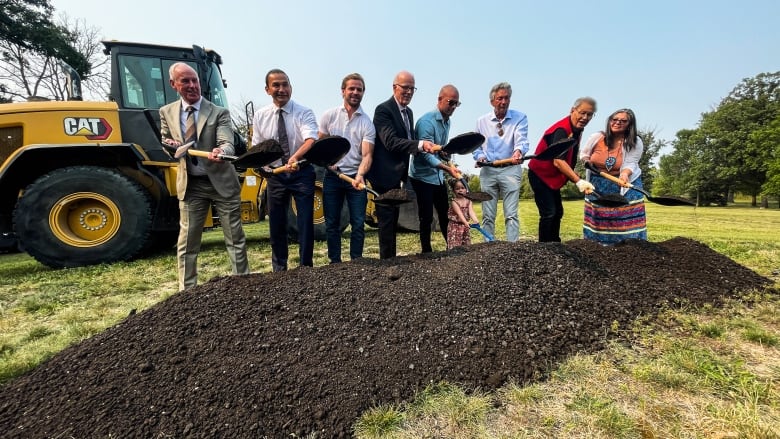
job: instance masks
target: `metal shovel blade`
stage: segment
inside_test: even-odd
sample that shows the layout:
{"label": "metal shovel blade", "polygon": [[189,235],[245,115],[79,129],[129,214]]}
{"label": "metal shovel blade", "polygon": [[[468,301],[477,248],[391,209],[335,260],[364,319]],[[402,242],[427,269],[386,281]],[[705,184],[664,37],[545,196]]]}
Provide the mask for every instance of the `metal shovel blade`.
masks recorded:
{"label": "metal shovel blade", "polygon": [[442,146],[440,150],[449,154],[470,154],[482,145],[486,138],[481,134],[474,132],[469,132],[461,134],[450,139],[446,145]]}

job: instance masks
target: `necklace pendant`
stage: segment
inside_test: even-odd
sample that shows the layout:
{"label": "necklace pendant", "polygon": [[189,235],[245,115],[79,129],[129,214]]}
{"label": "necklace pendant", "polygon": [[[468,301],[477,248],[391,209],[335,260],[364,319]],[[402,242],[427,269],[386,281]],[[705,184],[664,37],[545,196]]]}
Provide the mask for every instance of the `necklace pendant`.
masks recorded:
{"label": "necklace pendant", "polygon": [[616,157],[609,156],[605,161],[605,169],[606,167],[607,171],[611,171],[614,166],[615,166],[616,162]]}

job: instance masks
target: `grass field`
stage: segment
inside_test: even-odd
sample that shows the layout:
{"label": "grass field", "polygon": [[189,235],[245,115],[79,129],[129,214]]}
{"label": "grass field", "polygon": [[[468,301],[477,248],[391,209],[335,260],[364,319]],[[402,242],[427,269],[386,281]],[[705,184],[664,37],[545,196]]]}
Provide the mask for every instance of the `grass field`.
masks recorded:
{"label": "grass field", "polygon": [[[529,386],[511,385],[489,395],[443,383],[421,391],[416,399],[403,407],[378,407],[366,413],[357,424],[359,437],[775,437],[780,423],[780,315],[777,296],[754,294],[723,309],[670,309],[660,319],[644,322],[633,328],[619,328],[633,342],[616,345],[600,355],[574,357],[554,371],[547,381]],[[174,251],[152,257],[125,263],[56,270],[43,266],[25,254],[0,254],[0,383],[18,376],[70,344],[108,328],[135,310],[141,311],[177,292]],[[647,203],[649,240],[660,241],[679,236],[695,239],[776,282],[780,279],[780,210],[752,208],[743,204],[714,208],[668,207]],[[204,233],[204,248],[200,258],[200,282],[230,273],[220,229]],[[266,221],[248,226],[250,268],[255,272],[270,272],[270,248]],[[561,233],[564,241],[582,237],[582,201],[568,201]],[[538,215],[532,200],[521,200],[521,240],[535,240]],[[416,234],[401,234],[397,245],[402,255],[420,251]],[[378,258],[376,230],[368,229],[364,256]],[[315,244],[315,265],[327,264],[325,243]],[[440,235],[434,234],[434,250],[444,250],[445,245]],[[291,246],[291,267],[297,266],[297,246]],[[497,238],[503,237],[502,219],[499,214]],[[343,249],[349,245],[345,235]]]}

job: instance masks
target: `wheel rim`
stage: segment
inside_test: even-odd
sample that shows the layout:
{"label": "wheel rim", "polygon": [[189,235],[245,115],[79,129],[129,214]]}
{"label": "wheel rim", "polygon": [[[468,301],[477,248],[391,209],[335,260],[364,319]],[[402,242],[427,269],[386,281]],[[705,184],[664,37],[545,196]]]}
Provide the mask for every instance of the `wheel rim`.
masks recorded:
{"label": "wheel rim", "polygon": [[[315,186],[313,206],[313,224],[317,225],[325,223],[324,211],[323,194],[323,186],[320,181],[315,182]],[[293,211],[297,217],[297,207],[295,201],[291,197],[291,204]]]}
{"label": "wheel rim", "polygon": [[71,194],[59,200],[50,211],[49,220],[50,227],[54,235],[63,242],[69,245],[77,247],[93,247],[106,242],[116,235],[121,223],[121,217],[120,212],[116,204],[108,198],[100,194],[91,192],[79,192]]}

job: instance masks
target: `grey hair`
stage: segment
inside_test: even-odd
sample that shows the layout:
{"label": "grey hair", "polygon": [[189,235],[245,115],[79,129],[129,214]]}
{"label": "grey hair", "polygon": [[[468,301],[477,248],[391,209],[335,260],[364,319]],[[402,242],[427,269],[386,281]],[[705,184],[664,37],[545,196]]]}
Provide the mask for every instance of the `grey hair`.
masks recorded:
{"label": "grey hair", "polygon": [[508,95],[511,99],[512,93],[512,89],[511,85],[507,82],[500,82],[491,88],[489,97],[491,101],[494,99],[496,93],[500,90],[507,90],[508,94]]}
{"label": "grey hair", "polygon": [[586,96],[578,98],[574,101],[573,108],[577,108],[581,105],[584,104],[588,104],[593,106],[594,112],[595,112],[597,108],[597,104],[595,99],[589,96]]}

